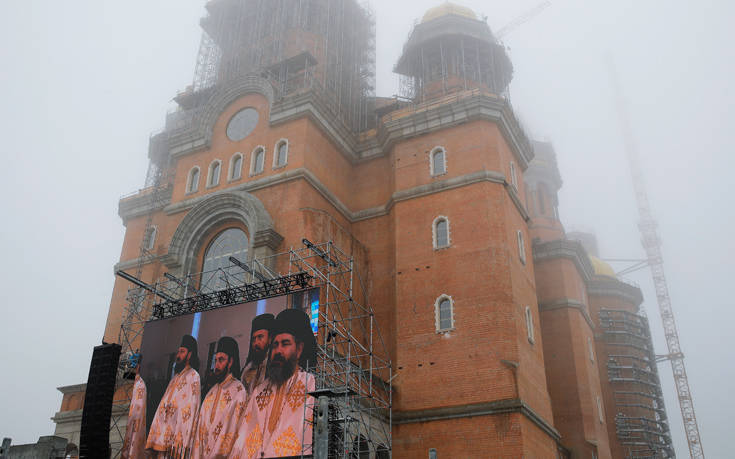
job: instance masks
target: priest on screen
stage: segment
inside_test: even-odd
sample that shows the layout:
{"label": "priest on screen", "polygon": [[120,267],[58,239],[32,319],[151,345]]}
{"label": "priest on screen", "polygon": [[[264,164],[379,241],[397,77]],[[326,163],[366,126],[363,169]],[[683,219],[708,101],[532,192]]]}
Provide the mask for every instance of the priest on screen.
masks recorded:
{"label": "priest on screen", "polygon": [[267,313],[256,316],[252,321],[249,348],[247,359],[241,375],[241,380],[249,396],[257,386],[265,380],[267,359],[266,359],[272,337],[271,332],[272,326],[275,319],[273,314]]}
{"label": "priest on screen", "polygon": [[240,421],[245,411],[247,403],[247,394],[243,384],[239,381],[240,369],[239,344],[232,338],[226,336],[219,339],[214,357],[214,384],[207,394],[201,407],[197,424],[194,433],[191,459],[227,458],[232,448]]}
{"label": "priest on screen", "polygon": [[184,335],[176,356],[174,368],[175,375],[171,380],[158,406],[149,432],[146,444],[146,451],[150,457],[180,458],[189,457],[191,434],[199,410],[200,400],[200,377],[198,372],[199,364],[197,345],[196,339],[189,335]]}
{"label": "priest on screen", "polygon": [[146,414],[147,392],[145,383],[139,374],[140,364],[142,359],[139,357],[135,370],[136,375],[132,391],[125,435],[121,455],[122,459],[140,459],[144,458],[144,451],[146,440]]}
{"label": "priest on screen", "polygon": [[[237,439],[230,458],[243,459],[268,458],[311,454],[312,434],[311,420],[313,415],[313,399],[306,394],[315,390],[314,377],[302,369],[316,365],[316,344],[307,315],[302,311],[295,309],[283,310],[276,318],[273,328],[273,335],[267,368],[267,379],[256,388],[250,398],[244,418],[238,431]],[[310,407],[304,404],[311,398]],[[305,415],[309,422],[304,422]]]}

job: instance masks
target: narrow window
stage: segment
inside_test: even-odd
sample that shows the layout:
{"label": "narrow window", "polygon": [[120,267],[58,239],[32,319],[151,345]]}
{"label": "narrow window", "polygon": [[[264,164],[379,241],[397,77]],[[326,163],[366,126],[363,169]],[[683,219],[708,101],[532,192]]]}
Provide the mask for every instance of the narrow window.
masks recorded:
{"label": "narrow window", "polygon": [[604,423],[604,418],[602,409],[602,405],[601,400],[599,396],[597,396],[596,398],[598,413],[599,422],[602,423],[600,424]]}
{"label": "narrow window", "polygon": [[189,174],[187,186],[187,193],[192,193],[198,191],[199,173],[199,167],[195,167],[191,169]]}
{"label": "narrow window", "polygon": [[525,310],[525,316],[527,331],[527,336],[528,340],[531,344],[535,344],[534,326],[532,313],[530,307],[526,305]]}
{"label": "narrow window", "polygon": [[434,222],[433,228],[434,242],[434,248],[437,249],[449,247],[450,243],[449,234],[449,223],[447,217],[437,217]]}
{"label": "narrow window", "polygon": [[149,228],[145,237],[145,246],[146,250],[150,251],[154,249],[157,232],[157,226],[153,226]]}
{"label": "narrow window", "polygon": [[265,157],[265,151],[263,147],[258,147],[254,152],[252,158],[251,171],[251,175],[255,175],[259,174],[263,172]]}
{"label": "narrow window", "polygon": [[436,147],[431,154],[431,175],[434,176],[444,174],[446,173],[446,152],[444,148],[440,147]]}
{"label": "narrow window", "polygon": [[276,154],[274,160],[274,168],[285,166],[287,164],[288,156],[288,142],[285,140],[281,140],[276,146]]}
{"label": "narrow window", "polygon": [[231,158],[230,171],[230,180],[236,180],[241,178],[242,168],[242,160],[243,162],[242,154],[237,153]]}
{"label": "narrow window", "polygon": [[208,178],[207,183],[207,187],[213,187],[218,185],[220,177],[221,163],[218,159],[210,164]]}
{"label": "narrow window", "polygon": [[435,319],[436,331],[439,333],[451,330],[454,328],[453,303],[452,298],[446,295],[442,295],[435,301]]}
{"label": "narrow window", "polygon": [[589,357],[591,362],[594,362],[594,356],[593,343],[591,338],[589,336],[587,339],[588,345]]}
{"label": "narrow window", "polygon": [[513,161],[510,162],[510,167],[511,183],[513,187],[517,192],[518,190],[518,186],[517,181],[516,170],[515,165]]}
{"label": "narrow window", "polygon": [[521,230],[517,230],[517,237],[519,256],[521,263],[525,265],[526,261],[526,256],[524,239],[523,234]]}
{"label": "narrow window", "polygon": [[545,214],[545,197],[544,199],[545,190],[541,187],[538,192],[538,198],[539,212],[541,215]]}

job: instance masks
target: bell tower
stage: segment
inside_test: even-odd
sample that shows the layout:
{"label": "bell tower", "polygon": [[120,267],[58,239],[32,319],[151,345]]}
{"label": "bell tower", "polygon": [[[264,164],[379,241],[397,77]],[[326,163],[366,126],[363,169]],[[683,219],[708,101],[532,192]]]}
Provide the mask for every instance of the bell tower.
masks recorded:
{"label": "bell tower", "polygon": [[477,88],[500,95],[505,93],[512,78],[513,70],[512,64],[503,47],[495,38],[486,22],[477,18],[476,14],[470,9],[448,2],[428,10],[420,23],[416,25],[403,49],[403,53],[393,71],[401,75],[401,95],[418,102],[429,100],[460,91]]}

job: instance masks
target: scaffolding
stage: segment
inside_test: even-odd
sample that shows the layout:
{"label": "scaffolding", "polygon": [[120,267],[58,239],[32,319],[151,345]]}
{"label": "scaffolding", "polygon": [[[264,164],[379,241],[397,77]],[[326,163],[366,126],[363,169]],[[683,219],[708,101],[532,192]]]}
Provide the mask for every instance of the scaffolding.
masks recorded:
{"label": "scaffolding", "polygon": [[[177,98],[184,111],[196,110],[197,94],[205,94],[211,89],[247,75],[255,75],[266,78],[273,86],[279,99],[285,99],[309,91],[315,92],[354,133],[371,128],[375,119],[373,114],[375,81],[375,27],[373,15],[367,2],[359,3],[355,0],[211,0],[206,4],[207,14],[201,21],[203,32],[192,86]],[[193,112],[182,118],[192,118]]]}
{"label": "scaffolding", "polygon": [[[306,369],[315,376],[316,390],[306,398],[305,413],[318,412],[320,403],[324,404],[328,419],[322,436],[316,425],[312,425],[315,439],[304,439],[302,457],[341,458],[366,457],[389,458],[392,447],[391,433],[392,375],[391,363],[372,309],[366,305],[367,294],[355,258],[339,249],[333,242],[314,244],[304,239],[305,246],[267,257],[243,261],[231,257],[228,266],[179,278],[166,273],[154,283],[148,283],[123,272],[117,273],[137,286],[130,290],[125,321],[121,329],[121,342],[127,351],[140,345],[144,324],[149,321],[205,311],[277,296],[293,294],[295,299],[301,292],[319,288],[317,366]],[[118,380],[121,385],[129,384],[125,378],[131,369],[122,356]],[[304,423],[316,424],[317,416],[306,415]],[[324,448],[320,449],[314,442],[323,439]],[[297,307],[299,300],[293,299],[291,307]],[[123,423],[118,420],[114,422],[120,430]]]}
{"label": "scaffolding", "polygon": [[625,449],[627,458],[671,458],[675,457],[656,363],[656,359],[647,318],[645,316],[619,310],[601,309],[600,314],[600,324],[603,334],[603,338],[608,349],[607,375],[613,389],[616,433],[619,440]]}
{"label": "scaffolding", "polygon": [[488,25],[480,20],[452,15],[448,15],[426,22],[416,23],[413,28],[403,49],[402,55],[394,69],[400,76],[399,92],[402,98],[418,103],[448,94],[469,89],[480,88],[509,99],[508,86],[512,78],[513,68],[502,44],[493,36]]}

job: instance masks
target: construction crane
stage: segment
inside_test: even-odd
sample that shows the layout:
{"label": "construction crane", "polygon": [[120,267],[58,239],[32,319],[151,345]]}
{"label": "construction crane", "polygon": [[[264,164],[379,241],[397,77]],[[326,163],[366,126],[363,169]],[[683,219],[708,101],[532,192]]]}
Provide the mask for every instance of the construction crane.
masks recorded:
{"label": "construction crane", "polygon": [[664,271],[661,240],[658,234],[657,224],[652,214],[645,186],[643,173],[640,165],[637,147],[628,117],[626,104],[612,58],[608,57],[608,61],[610,76],[627,156],[631,173],[639,215],[639,226],[642,244],[647,256],[647,263],[651,270],[663,327],[668,348],[668,355],[657,357],[657,361],[669,360],[671,364],[685,431],[692,459],[704,459],[704,455],[682,352]]}
{"label": "construction crane", "polygon": [[495,32],[496,39],[500,39],[517,28],[521,25],[529,21],[551,5],[551,1],[545,1],[517,17]]}

